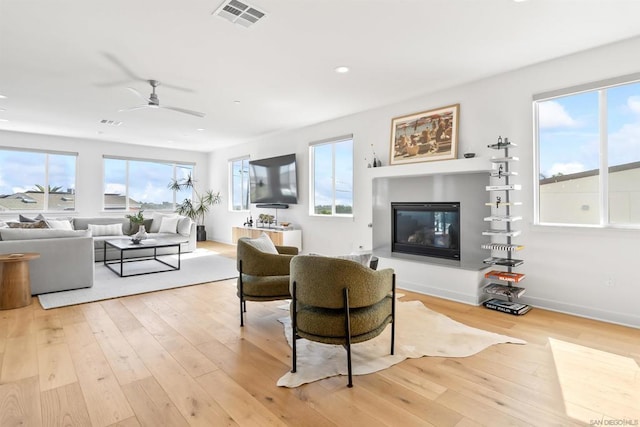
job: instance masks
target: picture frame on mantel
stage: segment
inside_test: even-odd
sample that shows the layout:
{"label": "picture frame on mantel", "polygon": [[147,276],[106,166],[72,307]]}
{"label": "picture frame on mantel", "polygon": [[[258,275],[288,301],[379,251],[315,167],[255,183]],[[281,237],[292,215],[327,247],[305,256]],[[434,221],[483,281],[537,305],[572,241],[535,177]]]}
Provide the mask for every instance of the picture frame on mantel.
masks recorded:
{"label": "picture frame on mantel", "polygon": [[390,165],[394,165],[421,162],[456,159],[458,146],[458,128],[460,103],[448,106],[398,117],[392,119],[390,149]]}

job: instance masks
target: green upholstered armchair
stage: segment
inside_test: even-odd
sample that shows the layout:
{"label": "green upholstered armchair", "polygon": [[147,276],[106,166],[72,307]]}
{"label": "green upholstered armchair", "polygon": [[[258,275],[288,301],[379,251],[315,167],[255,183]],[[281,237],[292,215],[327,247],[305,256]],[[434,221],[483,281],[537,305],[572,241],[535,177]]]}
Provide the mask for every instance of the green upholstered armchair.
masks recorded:
{"label": "green upholstered armchair", "polygon": [[292,372],[296,372],[296,338],[304,338],[317,342],[345,346],[347,353],[348,377],[348,387],[352,387],[351,344],[366,341],[380,335],[389,323],[391,323],[391,354],[394,354],[395,324],[395,275],[393,269],[374,270],[354,261],[328,257],[304,255],[294,256],[291,262],[290,291],[292,296],[291,313],[293,334],[292,347]]}
{"label": "green upholstered armchair", "polygon": [[238,296],[240,300],[240,326],[244,326],[244,312],[246,312],[246,301],[267,301],[287,299],[291,298],[289,291],[289,268],[290,261],[298,252],[297,247],[283,246],[275,246],[271,244],[277,253],[272,253],[259,249],[260,245],[253,245],[260,239],[251,239],[244,237],[237,241],[237,268],[239,273],[237,281]]}

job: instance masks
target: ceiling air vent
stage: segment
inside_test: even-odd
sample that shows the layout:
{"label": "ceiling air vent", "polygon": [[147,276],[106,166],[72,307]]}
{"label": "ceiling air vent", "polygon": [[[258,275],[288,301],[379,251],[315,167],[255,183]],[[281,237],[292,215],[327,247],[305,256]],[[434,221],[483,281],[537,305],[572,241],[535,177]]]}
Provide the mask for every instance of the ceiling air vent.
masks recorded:
{"label": "ceiling air vent", "polygon": [[252,6],[237,0],[227,0],[211,14],[219,16],[233,23],[248,27],[256,23],[265,16],[265,13]]}

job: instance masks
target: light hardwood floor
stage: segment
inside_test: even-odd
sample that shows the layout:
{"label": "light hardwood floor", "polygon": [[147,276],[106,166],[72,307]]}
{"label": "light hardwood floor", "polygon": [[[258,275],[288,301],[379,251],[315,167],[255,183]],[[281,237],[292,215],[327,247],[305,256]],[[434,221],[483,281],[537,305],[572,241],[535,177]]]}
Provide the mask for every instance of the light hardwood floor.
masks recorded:
{"label": "light hardwood floor", "polygon": [[[274,384],[290,367],[290,351],[276,317],[282,316],[281,302],[259,303],[249,302],[246,326],[240,329],[234,279],[226,281],[44,311],[35,297],[30,307],[0,312],[0,426],[155,426],[214,425],[367,426],[474,426],[530,425],[534,426],[605,425],[602,420],[627,420],[627,425],[640,425],[640,330],[536,309],[521,318],[405,291],[405,300],[420,300],[432,309],[468,325],[524,339],[528,345],[495,345],[469,358],[427,357],[405,361],[382,372],[354,378],[354,389],[347,388],[344,376],[323,380],[294,389],[279,388]],[[200,246],[233,258],[236,247],[208,242]]]}

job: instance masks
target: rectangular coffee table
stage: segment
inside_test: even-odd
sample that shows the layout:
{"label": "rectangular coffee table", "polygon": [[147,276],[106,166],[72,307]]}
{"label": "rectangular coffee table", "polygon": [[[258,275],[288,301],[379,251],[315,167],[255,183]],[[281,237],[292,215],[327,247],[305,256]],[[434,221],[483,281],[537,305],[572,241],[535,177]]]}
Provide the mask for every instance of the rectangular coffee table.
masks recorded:
{"label": "rectangular coffee table", "polygon": [[[144,240],[139,244],[135,244],[129,239],[108,239],[104,241],[104,265],[115,273],[122,277],[126,277],[149,274],[171,271],[180,270],[181,248],[181,243],[185,243],[187,239],[183,240],[167,238],[157,238]],[[124,264],[129,263],[138,262],[152,260],[167,267],[151,271],[139,273],[124,274]],[[173,265],[163,260],[158,258],[157,250],[161,248],[170,248],[173,247],[177,248],[177,264]],[[119,250],[120,258],[113,260],[107,260],[107,248],[108,246]],[[146,250],[153,249],[153,255],[148,255],[125,257],[125,253]],[[119,268],[114,268],[114,266],[119,266]]]}

